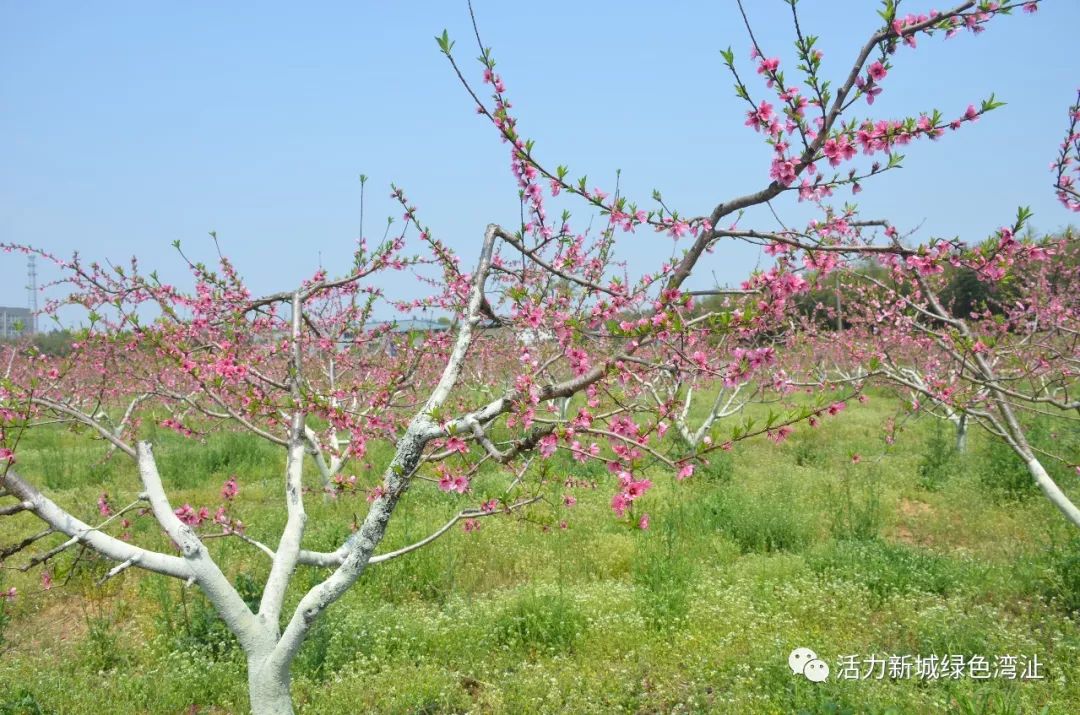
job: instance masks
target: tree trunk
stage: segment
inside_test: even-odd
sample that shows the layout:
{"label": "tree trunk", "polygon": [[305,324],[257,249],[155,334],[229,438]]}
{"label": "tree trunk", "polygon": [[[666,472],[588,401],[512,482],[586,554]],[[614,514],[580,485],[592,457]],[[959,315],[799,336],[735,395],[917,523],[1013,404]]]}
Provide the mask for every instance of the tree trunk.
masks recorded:
{"label": "tree trunk", "polygon": [[567,418],[571,401],[571,397],[563,397],[556,400],[559,418],[565,420]]}
{"label": "tree trunk", "polygon": [[290,677],[288,671],[283,672],[268,665],[266,657],[249,657],[248,664],[249,696],[252,715],[294,715],[290,691]]}
{"label": "tree trunk", "polygon": [[956,430],[956,441],[955,448],[957,453],[963,453],[966,451],[967,437],[967,414],[963,413],[955,420]]}
{"label": "tree trunk", "polygon": [[1047,497],[1066,517],[1072,523],[1076,526],[1080,526],[1080,511],[1062,491],[1049,475],[1041,463],[1033,454],[1021,455],[1025,460],[1028,470],[1040,488]]}

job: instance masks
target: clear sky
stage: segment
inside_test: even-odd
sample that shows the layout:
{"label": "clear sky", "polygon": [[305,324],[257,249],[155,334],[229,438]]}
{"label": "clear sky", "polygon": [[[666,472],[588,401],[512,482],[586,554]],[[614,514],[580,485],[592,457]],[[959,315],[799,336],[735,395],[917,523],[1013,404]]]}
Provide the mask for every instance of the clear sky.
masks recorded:
{"label": "clear sky", "polygon": [[[387,198],[391,181],[405,189],[432,230],[470,261],[487,222],[515,223],[518,204],[505,146],[477,115],[432,38],[447,27],[467,71],[480,80],[465,2],[53,2],[0,1],[0,240],[28,243],[65,256],[77,249],[89,258],[123,260],[133,254],[173,281],[184,275],[170,242],[205,260],[214,256],[207,232],[214,229],[256,292],[287,289],[320,265],[345,267],[359,227],[359,173],[370,176],[365,233],[378,238],[386,216],[401,213]],[[621,168],[623,192],[646,206],[653,187],[684,214],[706,213],[719,201],[766,185],[770,151],[743,122],[746,107],[735,98],[718,50],[733,46],[745,77],[755,76],[735,1],[700,2],[562,1],[515,3],[475,0],[483,40],[493,48],[525,135],[537,140],[537,156],[609,190]],[[1018,203],[1031,204],[1037,229],[1056,230],[1073,218],[1053,199],[1048,165],[1065,131],[1066,110],[1080,84],[1080,54],[1075,50],[1080,1],[1046,0],[1038,14],[999,18],[982,35],[920,41],[919,50],[901,49],[876,105],[859,111],[880,118],[938,108],[950,116],[994,92],[1009,105],[941,141],[909,147],[904,169],[866,183],[859,198],[865,214],[933,234],[979,239],[1011,218]],[[878,20],[870,0],[802,0],[803,31],[820,35],[826,72],[839,83]],[[791,58],[791,14],[781,0],[746,2],[758,37],[769,55]],[[696,284],[738,282],[760,259],[757,249],[724,247],[703,264]],[[25,305],[25,260],[0,254],[0,304]],[[631,267],[647,267],[673,250],[670,238],[643,232],[625,244]],[[775,205],[784,222],[799,224],[810,215],[791,198]],[[746,216],[743,226],[778,227],[768,212]],[[906,11],[927,11],[929,3],[909,0]],[[588,213],[577,206],[578,226],[588,224]],[[390,287],[401,295],[408,281]],[[43,281],[56,274],[43,266]]]}

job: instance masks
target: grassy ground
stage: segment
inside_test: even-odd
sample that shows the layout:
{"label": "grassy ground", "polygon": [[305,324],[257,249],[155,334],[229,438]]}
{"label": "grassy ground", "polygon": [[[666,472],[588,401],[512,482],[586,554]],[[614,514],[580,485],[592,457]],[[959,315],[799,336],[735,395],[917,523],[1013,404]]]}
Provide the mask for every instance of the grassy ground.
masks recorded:
{"label": "grassy ground", "polygon": [[[779,447],[765,441],[746,443],[681,485],[662,478],[645,499],[652,527],[645,533],[614,520],[608,506],[612,484],[601,475],[597,490],[578,489],[566,531],[508,519],[487,519],[473,535],[456,529],[429,549],[372,569],[314,631],[294,667],[294,693],[301,711],[316,713],[397,712],[594,713],[622,712],[855,713],[1074,713],[1080,711],[1080,633],[1073,615],[1080,607],[1080,545],[1058,515],[1028,484],[1011,457],[974,433],[966,457],[951,456],[948,437],[927,419],[911,423],[884,459],[881,425],[896,403],[879,397],[853,407],[816,430],[801,430]],[[0,713],[245,712],[244,659],[198,593],[162,578],[131,572],[97,586],[109,564],[71,554],[54,565],[55,587],[44,594],[37,576],[0,571],[3,587],[17,586],[22,596],[0,616]],[[242,489],[239,513],[255,536],[273,541],[281,457],[244,437],[217,435],[205,447],[160,436],[157,451],[175,503],[216,504],[222,479],[238,473]],[[835,668],[841,655],[1037,655],[1042,665],[1042,681],[892,678],[812,683],[788,670],[787,653],[799,646],[811,647]],[[71,434],[40,434],[20,452],[20,466],[27,475],[42,475],[63,505],[83,504],[88,518],[102,489],[119,505],[135,491],[129,463],[95,464],[101,451]],[[398,511],[387,548],[417,539],[455,510],[454,498],[416,488]],[[336,544],[365,507],[362,496],[327,502],[311,497],[308,545],[319,549]],[[215,540],[210,545],[248,598],[255,599],[268,563],[239,541]],[[0,529],[0,543],[38,528],[25,517]],[[157,539],[148,518],[132,527],[139,544]],[[1046,432],[1039,437],[1075,449],[1079,435]],[[293,599],[319,575],[299,573]],[[1058,474],[1072,488],[1076,477]]]}

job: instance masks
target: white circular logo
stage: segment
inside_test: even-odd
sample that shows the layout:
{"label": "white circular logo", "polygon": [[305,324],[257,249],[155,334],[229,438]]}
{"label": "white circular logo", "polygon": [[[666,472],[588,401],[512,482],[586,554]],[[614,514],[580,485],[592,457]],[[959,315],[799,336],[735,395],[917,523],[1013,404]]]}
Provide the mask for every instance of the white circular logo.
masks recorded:
{"label": "white circular logo", "polygon": [[817,654],[809,648],[801,647],[791,651],[788,660],[788,664],[794,674],[803,674],[805,666],[809,662],[817,659]]}
{"label": "white circular logo", "polygon": [[829,673],[829,666],[824,660],[814,659],[805,664],[803,673],[808,680],[819,683],[827,680]]}

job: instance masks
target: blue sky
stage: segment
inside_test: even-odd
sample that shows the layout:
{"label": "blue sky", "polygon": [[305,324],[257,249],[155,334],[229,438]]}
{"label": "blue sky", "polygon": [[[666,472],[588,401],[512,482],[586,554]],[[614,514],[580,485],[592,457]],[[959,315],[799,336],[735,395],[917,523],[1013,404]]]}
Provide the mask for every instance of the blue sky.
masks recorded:
{"label": "blue sky", "polygon": [[[386,216],[401,214],[388,198],[390,181],[404,188],[431,229],[470,261],[487,222],[515,223],[518,203],[505,147],[477,115],[432,38],[447,27],[465,68],[479,78],[465,1],[280,3],[0,2],[0,241],[28,243],[65,256],[77,249],[89,258],[121,261],[134,254],[173,281],[184,275],[170,242],[180,238],[189,254],[209,260],[214,254],[207,232],[214,230],[256,292],[286,289],[320,265],[344,268],[359,230],[359,173],[369,175],[366,234],[379,237]],[[745,77],[755,75],[735,2],[582,2],[508,3],[478,0],[475,5],[485,44],[492,47],[526,135],[537,140],[537,155],[609,190],[621,168],[623,192],[646,206],[653,187],[684,214],[706,213],[719,201],[766,185],[770,150],[743,124],[745,107],[735,98],[718,50],[733,46]],[[1047,166],[1065,130],[1066,109],[1080,84],[1080,55],[1073,51],[1080,7],[1074,0],[1048,0],[1037,14],[998,19],[982,35],[920,41],[919,50],[900,49],[881,98],[860,114],[882,118],[937,108],[952,116],[993,92],[1009,104],[959,133],[909,148],[904,169],[866,183],[859,197],[864,213],[932,234],[978,239],[1010,219],[1018,203],[1031,204],[1040,230],[1060,228],[1072,218],[1053,199]],[[828,74],[840,81],[860,45],[877,25],[876,2],[802,0],[803,30],[819,35]],[[747,2],[757,36],[769,55],[791,58],[791,14],[781,0]],[[761,259],[756,248],[726,246],[703,262],[696,285],[737,282]],[[644,269],[672,253],[671,239],[643,232],[624,244],[631,268]],[[0,254],[0,304],[25,305],[25,261]],[[784,222],[800,224],[811,214],[788,198],[775,205]],[[746,215],[743,226],[778,227],[766,212]],[[588,224],[588,211],[574,205],[578,226]],[[387,286],[400,296],[410,283],[399,280]],[[907,11],[926,11],[931,5],[910,0]]]}

